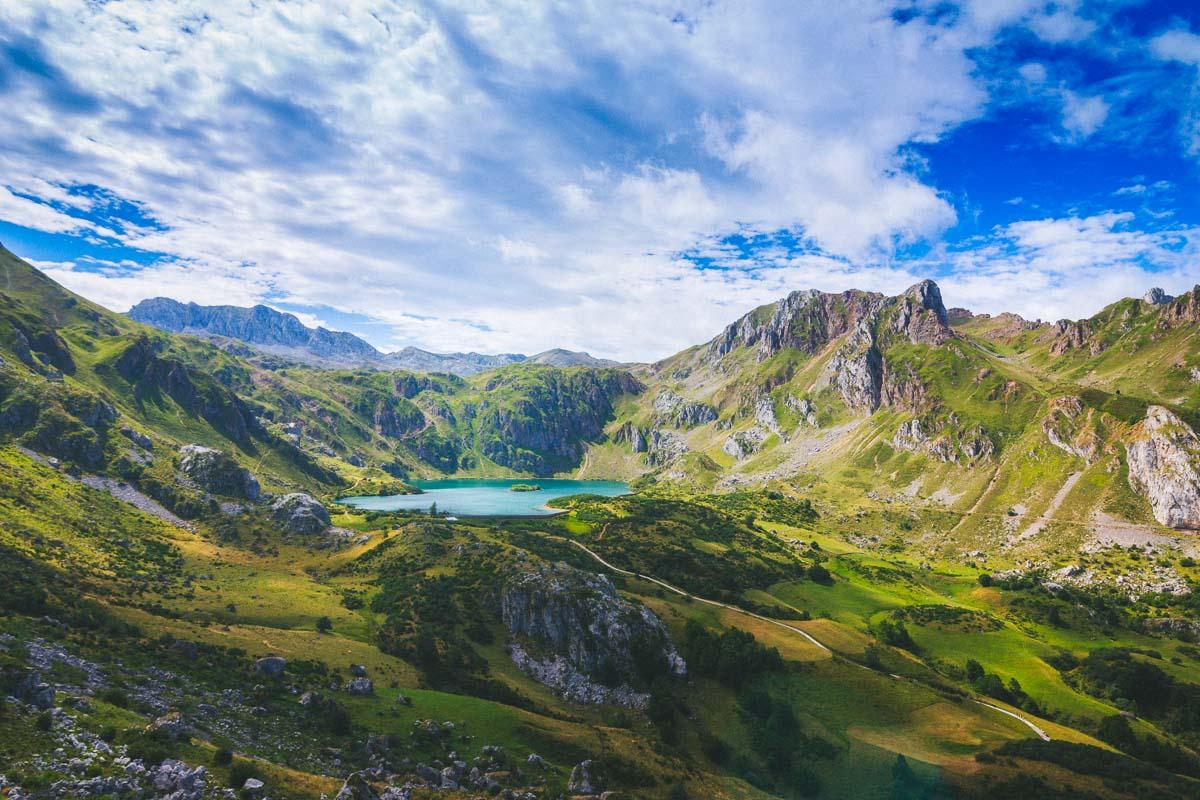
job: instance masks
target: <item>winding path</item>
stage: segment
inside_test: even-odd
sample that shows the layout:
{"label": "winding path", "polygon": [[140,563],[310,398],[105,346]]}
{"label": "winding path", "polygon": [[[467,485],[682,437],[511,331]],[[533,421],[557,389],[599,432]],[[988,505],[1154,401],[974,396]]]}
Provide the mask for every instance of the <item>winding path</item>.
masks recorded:
{"label": "winding path", "polygon": [[[833,655],[833,651],[804,630],[732,605],[694,595],[656,578],[617,567],[580,542],[566,537],[550,536],[550,537],[571,543],[602,565],[616,573],[641,579],[658,585],[678,595],[691,598],[702,603],[726,609],[782,628],[802,636],[821,650]],[[1029,719],[1017,713],[975,698],[975,703],[1016,719],[1029,728],[1044,741],[1050,741],[1051,737],[1045,730]],[[850,660],[850,663],[867,670],[871,668]],[[894,680],[908,680],[901,676],[889,674]]]}

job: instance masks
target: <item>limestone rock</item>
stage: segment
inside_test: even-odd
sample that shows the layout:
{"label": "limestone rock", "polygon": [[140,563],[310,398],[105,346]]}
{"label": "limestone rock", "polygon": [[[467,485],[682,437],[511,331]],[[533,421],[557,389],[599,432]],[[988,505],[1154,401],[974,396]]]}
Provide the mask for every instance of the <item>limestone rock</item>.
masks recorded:
{"label": "limestone rock", "polygon": [[755,426],[748,429],[731,434],[722,447],[723,451],[740,461],[759,451],[762,445],[770,434],[763,428]]}
{"label": "limestone rock", "polygon": [[204,490],[221,495],[240,497],[253,501],[258,499],[261,492],[258,480],[250,471],[243,468],[229,455],[219,450],[201,445],[193,444],[180,448],[180,469],[187,477]]}
{"label": "limestone rock", "polygon": [[636,652],[652,652],[660,658],[664,668],[677,674],[686,673],[686,666],[675,650],[666,627],[657,615],[644,606],[619,597],[609,577],[584,571],[560,563],[555,565],[543,564],[517,571],[507,579],[501,593],[501,617],[512,637],[520,637],[552,656],[560,656],[578,672],[593,677],[602,675],[628,682],[637,676]]}
{"label": "limestone rock", "polygon": [[1156,519],[1168,528],[1200,530],[1200,438],[1184,421],[1164,407],[1153,405],[1148,407],[1141,436],[1127,445],[1130,485],[1147,497]]}
{"label": "limestone rock", "polygon": [[707,404],[689,401],[673,391],[663,388],[657,395],[654,402],[655,420],[658,424],[678,428],[689,428],[715,421],[717,417],[717,411]]}
{"label": "limestone rock", "polygon": [[357,677],[348,682],[345,687],[347,693],[355,695],[371,695],[374,691],[373,683],[370,678],[362,677]]}
{"label": "limestone rock", "polygon": [[330,516],[324,506],[312,496],[305,493],[290,493],[276,500],[272,507],[272,517],[288,532],[308,535],[324,533],[331,525]]}
{"label": "limestone rock", "polygon": [[1169,295],[1162,289],[1158,287],[1151,288],[1143,297],[1142,301],[1150,305],[1165,305],[1174,300],[1173,296]]}
{"label": "limestone rock", "polygon": [[347,776],[343,786],[336,795],[335,800],[380,800],[379,796],[371,786],[363,772],[354,772]]}
{"label": "limestone rock", "polygon": [[606,780],[601,766],[598,762],[591,760],[585,760],[575,766],[572,770],[567,789],[569,794],[580,795],[592,795],[599,794],[605,788]]}
{"label": "limestone rock", "polygon": [[126,425],[120,429],[120,433],[131,441],[136,445],[144,449],[149,450],[153,449],[153,441],[147,436],[141,433],[130,426]]}
{"label": "limestone rock", "polygon": [[272,677],[278,677],[282,675],[286,666],[286,660],[281,657],[272,655],[260,658],[256,662],[256,670],[259,674],[263,674]]}
{"label": "limestone rock", "polygon": [[1063,396],[1052,399],[1048,413],[1042,422],[1042,428],[1049,441],[1057,447],[1090,463],[1096,459],[1099,441],[1093,425],[1094,409],[1084,409],[1081,399],[1074,396]]}

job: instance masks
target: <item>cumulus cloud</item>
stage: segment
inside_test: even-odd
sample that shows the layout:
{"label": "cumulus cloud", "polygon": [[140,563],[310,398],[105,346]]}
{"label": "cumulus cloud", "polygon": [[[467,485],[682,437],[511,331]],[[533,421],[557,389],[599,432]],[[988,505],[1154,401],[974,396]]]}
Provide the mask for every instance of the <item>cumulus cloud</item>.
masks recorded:
{"label": "cumulus cloud", "polygon": [[[95,236],[151,254],[136,264],[75,261],[45,265],[57,280],[120,311],[147,295],[242,305],[266,299],[374,319],[376,344],[445,350],[534,351],[560,345],[627,359],[657,357],[711,335],[733,315],[800,287],[902,289],[936,265],[899,257],[912,244],[934,243],[960,220],[954,203],[913,152],[985,113],[991,89],[975,58],[1017,25],[1045,42],[1067,43],[1088,35],[1090,24],[1072,2],[969,0],[950,15],[937,3],[915,3],[904,13],[882,0],[818,3],[617,2],[571,8],[527,2],[347,3],[149,0],[91,3],[8,0],[0,12],[0,138],[0,219],[48,233]],[[792,231],[807,243],[804,253],[764,252],[753,265],[713,244],[740,231]],[[1109,109],[1103,96],[1063,89],[1063,128],[1080,142],[1104,126]],[[1025,82],[1046,83],[1046,68],[1032,61],[1020,69]],[[687,254],[711,246],[714,268],[702,268]]]}

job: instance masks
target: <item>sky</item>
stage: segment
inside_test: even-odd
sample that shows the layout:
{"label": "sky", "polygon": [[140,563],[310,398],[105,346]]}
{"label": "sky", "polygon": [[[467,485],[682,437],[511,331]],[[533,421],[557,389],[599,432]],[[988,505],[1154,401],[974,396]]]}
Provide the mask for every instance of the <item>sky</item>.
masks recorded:
{"label": "sky", "polygon": [[0,11],[0,242],[71,289],[118,312],[152,295],[213,305],[266,303],[314,324],[357,333],[385,351],[411,345],[437,351],[534,352],[558,346],[623,360],[653,360],[708,339],[746,311],[798,289],[900,291],[926,277],[938,281],[947,305],[1047,320],[1088,317],[1110,302],[1158,286],[1177,294],[1200,281],[1200,3],[985,0],[918,2],[756,0],[520,2],[121,0],[3,0]]}

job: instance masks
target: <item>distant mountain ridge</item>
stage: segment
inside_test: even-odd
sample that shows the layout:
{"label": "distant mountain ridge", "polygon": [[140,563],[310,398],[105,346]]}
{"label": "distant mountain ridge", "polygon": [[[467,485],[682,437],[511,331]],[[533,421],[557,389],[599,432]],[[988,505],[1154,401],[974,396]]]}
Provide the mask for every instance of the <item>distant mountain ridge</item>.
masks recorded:
{"label": "distant mountain ridge", "polygon": [[169,332],[234,339],[264,352],[319,366],[348,367],[366,366],[383,369],[400,369],[418,372],[440,372],[466,376],[509,364],[527,361],[550,366],[579,366],[596,367],[615,366],[617,362],[596,358],[587,353],[553,349],[531,356],[521,354],[435,353],[410,346],[393,353],[384,353],[354,334],[306,326],[294,315],[262,305],[247,307],[225,305],[207,306],[158,297],[140,301],[126,313],[131,319]]}

